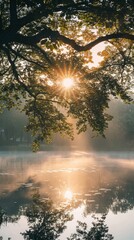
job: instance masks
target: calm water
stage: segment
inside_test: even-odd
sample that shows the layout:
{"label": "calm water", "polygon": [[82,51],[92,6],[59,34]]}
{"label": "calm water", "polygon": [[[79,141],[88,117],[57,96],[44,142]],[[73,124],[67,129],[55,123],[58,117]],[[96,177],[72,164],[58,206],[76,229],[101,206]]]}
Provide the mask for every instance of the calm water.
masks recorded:
{"label": "calm water", "polygon": [[65,205],[65,206],[69,205],[69,211],[73,217],[65,223],[66,228],[61,235],[56,239],[64,240],[76,231],[77,220],[78,221],[86,222],[89,228],[91,227],[91,223],[93,220],[93,214],[100,218],[105,212],[106,216],[106,223],[109,228],[109,233],[112,234],[115,240],[134,240],[134,156],[134,152],[102,152],[94,153],[78,151],[47,151],[36,153],[17,151],[0,151],[0,207],[6,214],[7,218],[1,223],[0,232],[0,237],[3,237],[3,240],[8,240],[9,236],[13,240],[20,240],[24,239],[22,233],[29,229],[28,226],[28,219],[24,213],[24,209],[28,206],[32,204],[33,199],[33,195],[38,193],[44,201],[50,198],[56,206]]}

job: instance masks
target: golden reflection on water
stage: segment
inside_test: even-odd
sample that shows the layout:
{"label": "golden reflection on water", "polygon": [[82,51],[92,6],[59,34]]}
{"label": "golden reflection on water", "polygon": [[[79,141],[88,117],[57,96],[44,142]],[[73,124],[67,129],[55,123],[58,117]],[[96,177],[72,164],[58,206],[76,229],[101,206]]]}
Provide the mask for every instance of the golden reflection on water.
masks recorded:
{"label": "golden reflection on water", "polygon": [[69,189],[65,191],[64,194],[64,198],[69,201],[71,201],[73,198],[73,192]]}
{"label": "golden reflection on water", "polygon": [[[17,204],[19,205],[24,204],[32,199],[32,191],[38,190],[41,195],[45,198],[50,197],[56,204],[60,202],[67,203],[72,206],[74,217],[74,221],[77,222],[77,220],[88,219],[87,216],[93,213],[101,214],[104,213],[112,212],[113,224],[117,216],[121,213],[125,216],[128,211],[134,209],[134,153],[128,154],[128,156],[123,153],[119,154],[115,154],[106,153],[104,154],[100,153],[96,154],[88,152],[72,151],[74,152],[41,152],[37,154],[29,154],[23,153],[16,155],[11,155],[11,153],[0,156],[0,203],[3,207],[5,206],[14,211]],[[73,225],[71,221],[68,224],[69,233],[70,235],[70,230]],[[129,220],[126,216],[125,223]],[[121,215],[119,222],[121,221],[122,217]],[[134,238],[125,238],[129,240]],[[67,239],[63,237],[61,240]],[[117,238],[122,240],[124,238]],[[73,201],[75,201],[75,206]]]}
{"label": "golden reflection on water", "polygon": [[[99,203],[99,212],[104,207],[100,204],[102,201],[104,205],[113,206],[111,201],[114,197],[114,193],[121,194],[121,190],[125,191],[124,187],[129,185],[129,189],[134,182],[133,178],[134,174],[134,157],[128,160],[127,155],[124,160],[120,155],[119,157],[100,154],[93,154],[88,152],[76,151],[72,152],[41,152],[37,154],[24,154],[22,153],[15,156],[7,155],[0,157],[0,195],[6,196],[11,195],[21,199],[22,197],[21,193],[23,190],[23,198],[25,194],[25,199],[29,199],[32,195],[32,191],[39,190],[40,194],[46,197],[59,201],[70,201],[74,199],[80,202],[85,201],[88,203],[88,208],[96,208],[95,202]],[[15,202],[20,200],[15,199]],[[103,201],[100,200],[104,197]],[[90,209],[86,210],[90,212]]]}

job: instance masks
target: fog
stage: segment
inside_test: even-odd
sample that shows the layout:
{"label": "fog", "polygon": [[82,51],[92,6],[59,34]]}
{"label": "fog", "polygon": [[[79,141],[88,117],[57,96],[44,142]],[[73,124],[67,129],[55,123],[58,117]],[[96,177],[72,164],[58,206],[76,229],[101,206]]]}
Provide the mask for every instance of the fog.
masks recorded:
{"label": "fog", "polygon": [[[82,133],[78,136],[76,129],[74,135],[74,140],[72,141],[67,137],[63,138],[57,135],[54,138],[53,142],[48,146],[42,145],[41,147],[46,149],[51,148],[49,149],[62,148],[60,147],[71,149],[81,149],[90,151],[111,150],[133,150],[134,132],[134,126],[133,122],[134,116],[134,106],[131,104],[125,104],[117,100],[111,100],[110,106],[108,110],[108,114],[112,115],[113,119],[109,123],[108,129],[105,132],[105,137],[99,136],[89,128],[89,129],[86,133]],[[0,115],[0,147],[2,150],[2,146],[16,146],[20,147],[28,146],[29,149],[31,149],[32,138],[29,133],[26,132],[27,119],[25,115],[14,109],[10,111],[6,110]]]}

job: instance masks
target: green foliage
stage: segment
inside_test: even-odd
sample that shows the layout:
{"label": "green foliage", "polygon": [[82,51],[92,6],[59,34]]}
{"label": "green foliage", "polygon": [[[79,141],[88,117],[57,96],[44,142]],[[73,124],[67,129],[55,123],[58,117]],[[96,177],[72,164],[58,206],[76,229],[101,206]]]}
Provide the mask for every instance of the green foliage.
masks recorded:
{"label": "green foliage", "polygon": [[[76,126],[79,133],[86,130],[89,124],[93,130],[104,136],[104,131],[108,126],[108,122],[113,118],[106,113],[111,96],[120,98],[125,102],[130,102],[134,101],[129,97],[129,92],[133,85],[132,75],[133,71],[133,48],[132,41],[134,40],[133,33],[133,1],[116,1],[112,0],[108,1],[64,1],[40,0],[36,1],[26,0],[21,0],[11,1],[8,0],[0,2],[0,102],[0,112],[5,108],[10,109],[14,107],[26,113],[28,120],[27,130],[34,136],[33,149],[37,150],[41,141],[50,142],[55,133],[66,134],[73,138],[72,127],[70,119],[75,118]],[[103,41],[107,41],[108,46],[99,53],[104,58],[99,66],[91,68],[90,64],[93,60],[92,48]],[[74,87],[69,90],[63,88],[62,82],[65,77],[72,77],[75,83]]]}

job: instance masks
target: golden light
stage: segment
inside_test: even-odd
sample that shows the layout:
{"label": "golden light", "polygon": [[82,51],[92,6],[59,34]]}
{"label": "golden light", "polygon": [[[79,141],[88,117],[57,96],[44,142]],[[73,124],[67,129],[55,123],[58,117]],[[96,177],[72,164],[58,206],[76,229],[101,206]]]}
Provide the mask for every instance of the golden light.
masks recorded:
{"label": "golden light", "polygon": [[74,79],[70,77],[66,77],[68,78],[64,78],[62,82],[62,86],[67,89],[69,89],[73,87],[74,85]]}
{"label": "golden light", "polygon": [[66,200],[70,200],[71,201],[73,197],[73,195],[72,191],[68,190],[64,193],[64,197]]}
{"label": "golden light", "polygon": [[53,86],[55,84],[50,80],[47,81],[48,86]]}
{"label": "golden light", "polygon": [[40,79],[43,85],[44,83],[44,85],[47,84],[49,86],[53,86],[55,84],[50,80],[49,80],[47,75],[43,74],[41,74],[40,77]]}
{"label": "golden light", "polygon": [[40,77],[41,80],[44,80],[48,77],[44,74],[41,74]]}

